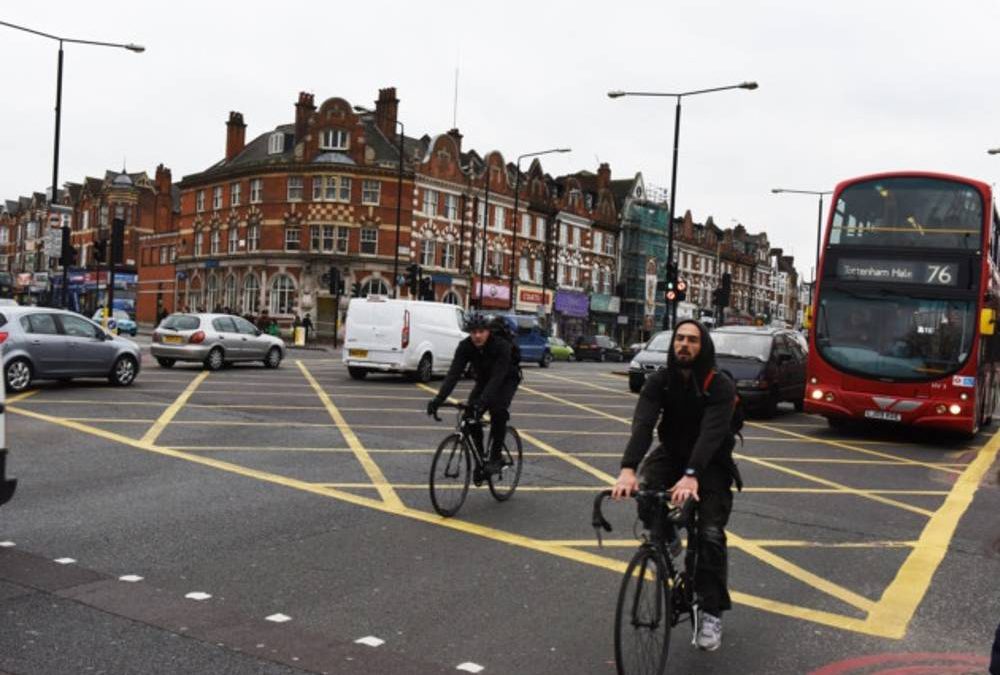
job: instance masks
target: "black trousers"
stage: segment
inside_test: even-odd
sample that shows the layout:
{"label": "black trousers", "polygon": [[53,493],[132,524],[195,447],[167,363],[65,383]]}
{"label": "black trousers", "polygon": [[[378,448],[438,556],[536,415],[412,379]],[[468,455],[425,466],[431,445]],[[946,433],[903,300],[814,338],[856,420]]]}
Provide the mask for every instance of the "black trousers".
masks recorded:
{"label": "black trousers", "polygon": [[[510,418],[509,409],[519,383],[519,379],[509,379],[488,402],[486,410],[490,415],[491,423],[490,430],[491,446],[489,450],[491,459],[500,459],[508,423]],[[469,404],[474,405],[478,403],[485,385],[481,385],[477,382],[469,396]],[[482,427],[477,425],[478,431],[474,431],[474,440],[479,448],[483,448]]]}
{"label": "black trousers", "polygon": [[[733,499],[732,490],[733,477],[728,468],[711,463],[698,479],[699,502],[696,509],[698,558],[695,580],[695,588],[701,609],[716,616],[732,607],[727,585],[728,560],[725,528],[732,510]],[[672,488],[681,477],[686,467],[663,446],[658,446],[646,458],[640,467],[640,481],[644,488],[658,490]]]}

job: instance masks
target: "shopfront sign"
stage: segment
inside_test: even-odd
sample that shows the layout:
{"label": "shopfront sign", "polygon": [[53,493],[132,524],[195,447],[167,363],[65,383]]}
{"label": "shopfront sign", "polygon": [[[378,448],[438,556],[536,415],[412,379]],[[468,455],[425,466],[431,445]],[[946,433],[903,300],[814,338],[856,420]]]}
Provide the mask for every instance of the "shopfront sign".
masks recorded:
{"label": "shopfront sign", "polygon": [[565,316],[585,318],[589,316],[589,298],[585,293],[574,291],[558,291],[555,300],[555,310]]}
{"label": "shopfront sign", "polygon": [[515,307],[518,311],[534,313],[547,313],[551,311],[553,299],[553,292],[545,289],[543,297],[543,291],[540,287],[522,286],[518,286]]}
{"label": "shopfront sign", "polygon": [[601,294],[594,294],[590,296],[590,310],[594,312],[609,313],[617,314],[620,310],[620,298],[617,296],[613,296]]}
{"label": "shopfront sign", "polygon": [[508,307],[510,299],[510,288],[505,284],[499,284],[491,282],[483,283],[477,280],[475,286],[474,298],[478,301],[481,297],[483,307],[494,308],[504,308]]}

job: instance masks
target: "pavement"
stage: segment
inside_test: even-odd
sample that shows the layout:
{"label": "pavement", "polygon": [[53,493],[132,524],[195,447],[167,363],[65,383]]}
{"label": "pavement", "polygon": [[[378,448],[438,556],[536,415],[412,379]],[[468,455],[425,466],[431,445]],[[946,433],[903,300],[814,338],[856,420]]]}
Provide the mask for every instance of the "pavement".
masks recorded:
{"label": "pavement", "polygon": [[[354,382],[332,353],[293,351],[277,371],[241,365],[210,374],[195,367],[145,368],[132,388],[118,389],[97,381],[47,385],[7,401],[8,472],[20,480],[15,498],[0,509],[0,630],[0,672],[21,675],[79,672],[144,673],[614,673],[613,616],[622,572],[636,545],[634,507],[610,504],[605,512],[615,529],[598,548],[590,522],[591,498],[616,475],[635,400],[614,364],[557,363],[548,369],[528,368],[511,412],[526,447],[522,482],[510,502],[497,503],[485,488],[473,488],[457,517],[442,519],[430,508],[427,481],[432,453],[452,425],[429,420],[422,411],[434,388],[385,375]],[[821,418],[796,413],[786,404],[775,419],[749,421],[738,457],[747,489],[737,496],[729,530],[730,584],[736,606],[725,617],[724,647],[715,653],[697,652],[684,625],[674,629],[668,672],[727,673],[982,673],[1000,614],[1000,533],[996,427],[969,441],[869,428],[832,432]]]}

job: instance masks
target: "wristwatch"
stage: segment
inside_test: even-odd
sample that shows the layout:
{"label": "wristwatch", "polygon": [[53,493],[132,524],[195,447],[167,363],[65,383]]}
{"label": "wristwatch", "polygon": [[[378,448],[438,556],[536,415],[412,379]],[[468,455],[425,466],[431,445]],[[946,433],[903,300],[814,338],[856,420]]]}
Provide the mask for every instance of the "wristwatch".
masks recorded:
{"label": "wristwatch", "polygon": [[697,478],[697,472],[695,469],[688,467],[684,472],[684,476],[686,477]]}

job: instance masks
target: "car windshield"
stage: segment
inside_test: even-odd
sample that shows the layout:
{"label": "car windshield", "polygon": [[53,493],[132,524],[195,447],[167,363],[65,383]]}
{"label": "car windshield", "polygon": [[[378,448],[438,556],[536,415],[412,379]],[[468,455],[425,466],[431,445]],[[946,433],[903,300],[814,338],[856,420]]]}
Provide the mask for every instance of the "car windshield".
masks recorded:
{"label": "car windshield", "polygon": [[670,345],[670,333],[666,331],[663,331],[654,336],[645,347],[645,351],[662,352],[668,352]]}
{"label": "car windshield", "polygon": [[974,250],[980,247],[983,218],[983,200],[975,187],[966,184],[943,179],[898,177],[862,182],[849,186],[840,194],[834,209],[830,238],[830,247],[854,245],[884,247],[944,248]]}
{"label": "car windshield", "polygon": [[768,335],[757,335],[740,332],[724,332],[718,331],[711,334],[717,356],[731,356],[741,358],[750,358],[767,361],[770,356],[772,337]]}
{"label": "car windshield", "polygon": [[871,377],[913,381],[937,379],[959,369],[966,361],[971,350],[974,333],[975,304],[970,300],[924,298],[884,291],[871,295],[832,290],[822,292],[817,320],[816,337],[819,354],[833,365],[845,371]]}
{"label": "car windshield", "polygon": [[185,315],[171,315],[164,320],[160,326],[161,328],[175,330],[191,330],[196,329],[200,326],[200,321],[197,316]]}

